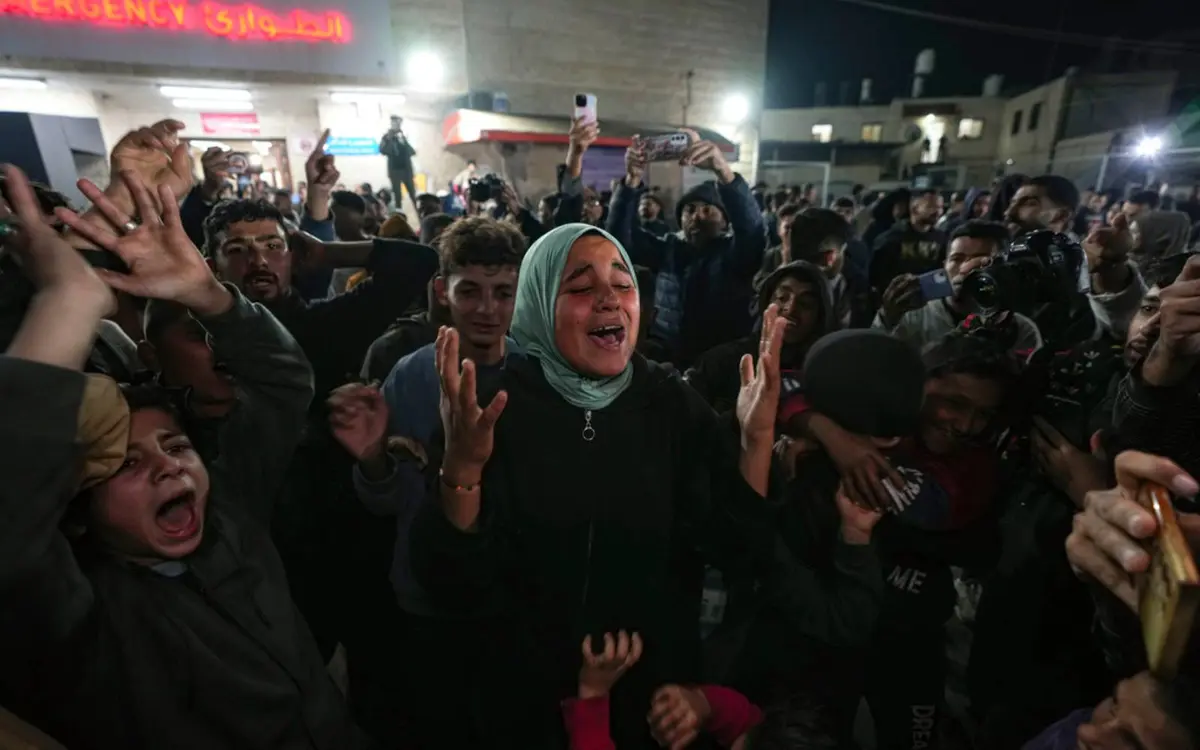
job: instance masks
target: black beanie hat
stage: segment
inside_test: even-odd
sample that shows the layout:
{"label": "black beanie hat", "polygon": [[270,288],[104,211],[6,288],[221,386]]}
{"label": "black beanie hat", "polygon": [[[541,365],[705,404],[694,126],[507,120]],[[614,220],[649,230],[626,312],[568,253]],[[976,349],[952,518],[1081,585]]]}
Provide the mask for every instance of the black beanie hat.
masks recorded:
{"label": "black beanie hat", "polygon": [[925,368],[919,354],[911,345],[881,331],[853,329],[827,334],[813,345],[806,359],[802,378],[805,398],[812,409],[830,418],[845,430],[862,435],[885,438],[910,436],[918,431],[924,394]]}
{"label": "black beanie hat", "polygon": [[706,181],[693,188],[684,194],[676,205],[676,218],[677,224],[681,225],[683,209],[689,203],[706,203],[717,207],[728,221],[727,212],[715,181]]}

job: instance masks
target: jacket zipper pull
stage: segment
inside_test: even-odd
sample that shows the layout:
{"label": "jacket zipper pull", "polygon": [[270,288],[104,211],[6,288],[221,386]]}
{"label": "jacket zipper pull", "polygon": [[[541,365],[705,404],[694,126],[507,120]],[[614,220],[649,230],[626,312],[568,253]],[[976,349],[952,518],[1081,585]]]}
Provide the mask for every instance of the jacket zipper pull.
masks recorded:
{"label": "jacket zipper pull", "polygon": [[590,442],[594,440],[595,435],[595,431],[592,425],[592,410],[585,410],[585,425],[582,431],[582,436],[585,441]]}

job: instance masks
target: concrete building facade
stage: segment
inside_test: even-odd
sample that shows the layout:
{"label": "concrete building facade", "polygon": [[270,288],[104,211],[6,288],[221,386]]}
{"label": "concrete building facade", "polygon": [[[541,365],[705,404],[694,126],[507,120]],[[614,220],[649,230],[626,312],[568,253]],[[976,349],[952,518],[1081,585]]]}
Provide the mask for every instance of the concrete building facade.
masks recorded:
{"label": "concrete building facade", "polygon": [[[1178,76],[1172,71],[1088,75],[1072,70],[1062,77],[1016,95],[943,98],[898,98],[887,104],[771,110],[763,113],[761,153],[770,166],[769,172],[787,182],[813,181],[828,163],[831,183],[836,189],[855,183],[886,186],[918,182],[948,189],[987,184],[992,177],[1010,173],[1040,174],[1052,169],[1087,185],[1094,185],[1102,175],[1101,163],[1106,159],[1115,165],[1127,161],[1139,135],[1171,131],[1161,125],[1168,112]],[[814,153],[812,143],[828,142],[822,153]],[[801,143],[808,152],[808,159],[796,158]],[[945,152],[932,146],[945,136]],[[1118,172],[1108,171],[1110,181]]]}
{"label": "concrete building facade", "polygon": [[[750,178],[756,159],[757,129],[723,121],[723,104],[734,96],[758,109],[764,76],[768,0],[667,0],[653,4],[621,0],[594,7],[561,0],[346,0],[335,13],[345,24],[343,38],[286,39],[257,28],[225,30],[204,14],[217,5],[244,22],[249,4],[178,0],[174,5],[187,9],[177,22],[156,6],[164,0],[62,0],[53,4],[39,0],[0,0],[0,111],[93,120],[108,148],[131,126],[173,116],[188,125],[185,135],[198,140],[261,149],[277,180],[293,184],[303,178],[300,163],[322,129],[330,127],[336,140],[355,145],[337,154],[345,183],[386,182],[386,164],[366,143],[382,134],[392,113],[405,117],[405,130],[418,153],[415,162],[421,188],[440,187],[461,170],[465,160],[444,148],[443,123],[456,107],[498,104],[515,114],[569,116],[575,92],[596,93],[600,119],[637,123],[692,124],[716,129],[739,146],[740,167]],[[219,106],[181,108],[158,92],[162,84],[243,89],[251,92],[253,128],[233,118],[203,117],[225,111]],[[315,0],[264,0],[254,4],[279,21],[299,12],[315,16],[327,11]],[[42,90],[4,88],[4,77],[43,81]]]}

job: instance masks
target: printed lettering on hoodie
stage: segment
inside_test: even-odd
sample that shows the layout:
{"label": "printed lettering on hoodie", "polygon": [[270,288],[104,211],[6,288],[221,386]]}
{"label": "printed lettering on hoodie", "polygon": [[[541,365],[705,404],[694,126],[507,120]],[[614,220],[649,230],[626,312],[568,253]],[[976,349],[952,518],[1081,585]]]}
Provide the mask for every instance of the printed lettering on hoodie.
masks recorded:
{"label": "printed lettering on hoodie", "polygon": [[919,594],[927,574],[922,570],[895,566],[888,575],[887,582],[900,591],[912,594]]}
{"label": "printed lettering on hoodie", "polygon": [[936,707],[931,705],[912,705],[912,750],[921,750],[931,747],[936,719]]}

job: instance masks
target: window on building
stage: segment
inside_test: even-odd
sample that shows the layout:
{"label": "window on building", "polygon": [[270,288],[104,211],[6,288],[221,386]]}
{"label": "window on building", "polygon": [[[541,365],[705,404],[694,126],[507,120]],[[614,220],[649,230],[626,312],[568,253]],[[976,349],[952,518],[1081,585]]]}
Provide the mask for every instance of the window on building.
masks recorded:
{"label": "window on building", "polygon": [[880,142],[882,139],[882,123],[867,123],[862,125],[861,132],[861,140],[865,142]]}
{"label": "window on building", "polygon": [[828,124],[814,124],[811,129],[812,139],[817,142],[826,143],[832,141],[832,125]]}
{"label": "window on building", "polygon": [[1028,132],[1037,130],[1040,120],[1043,105],[1042,102],[1037,102],[1032,107],[1030,111],[1030,115],[1027,127]]}
{"label": "window on building", "polygon": [[972,140],[981,138],[983,132],[984,120],[975,118],[963,118],[959,121],[957,138],[960,140]]}
{"label": "window on building", "polygon": [[1014,113],[1010,131],[1011,135],[1016,135],[1020,132],[1023,119],[1023,110],[1018,110]]}

